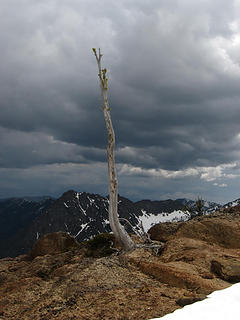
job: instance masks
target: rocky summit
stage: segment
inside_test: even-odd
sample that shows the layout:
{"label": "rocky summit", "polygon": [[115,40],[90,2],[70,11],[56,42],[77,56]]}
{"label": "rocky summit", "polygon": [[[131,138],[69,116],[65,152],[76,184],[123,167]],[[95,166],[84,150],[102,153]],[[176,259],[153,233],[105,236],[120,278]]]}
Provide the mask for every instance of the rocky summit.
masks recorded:
{"label": "rocky summit", "polygon": [[137,249],[127,253],[121,252],[114,242],[112,234],[102,234],[90,240],[79,244],[75,239],[65,232],[59,232],[45,235],[38,240],[29,254],[19,256],[15,258],[5,258],[0,260],[0,319],[30,320],[113,319],[135,319],[144,320],[162,316],[186,305],[204,299],[210,292],[228,287],[233,283],[240,281],[240,211],[225,208],[223,212],[218,212],[209,216],[197,217],[187,222],[165,223],[154,226],[149,232],[153,240],[162,245],[161,250],[155,251],[151,249]]}

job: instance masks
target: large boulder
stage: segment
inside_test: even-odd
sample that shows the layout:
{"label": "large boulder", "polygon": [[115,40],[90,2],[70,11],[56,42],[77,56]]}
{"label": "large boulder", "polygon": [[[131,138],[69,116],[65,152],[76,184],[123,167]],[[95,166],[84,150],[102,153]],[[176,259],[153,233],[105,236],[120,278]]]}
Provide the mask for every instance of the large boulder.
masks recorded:
{"label": "large boulder", "polygon": [[36,242],[31,251],[29,255],[30,258],[33,259],[38,256],[51,255],[53,255],[57,253],[61,253],[78,248],[79,246],[78,242],[76,241],[74,237],[73,237],[67,233],[63,232],[55,232],[57,233],[53,233],[47,234],[43,236]]}
{"label": "large boulder", "polygon": [[211,263],[211,271],[217,275],[220,278],[231,283],[235,283],[240,282],[240,259],[231,258],[229,259],[222,259],[212,260]]}
{"label": "large boulder", "polygon": [[156,240],[161,242],[165,242],[169,240],[172,236],[176,234],[177,231],[183,223],[181,222],[172,222],[174,223],[168,222],[165,223],[157,224],[152,227],[148,232],[150,234],[150,238],[153,240]]}
{"label": "large boulder", "polygon": [[206,218],[199,221],[190,221],[182,225],[178,230],[176,234],[179,237],[186,237],[195,239],[199,239],[205,241],[209,243],[214,243],[222,246],[228,248],[240,248],[240,221],[230,220],[226,218]]}
{"label": "large boulder", "polygon": [[201,240],[211,244],[211,243],[219,245],[226,248],[234,248],[232,249],[240,248],[240,218],[235,218],[237,219],[222,216],[214,217],[208,217],[204,217],[198,218],[185,222],[170,224],[165,223],[157,225],[153,227],[149,230],[150,235],[153,240],[167,241],[173,238],[188,238]]}

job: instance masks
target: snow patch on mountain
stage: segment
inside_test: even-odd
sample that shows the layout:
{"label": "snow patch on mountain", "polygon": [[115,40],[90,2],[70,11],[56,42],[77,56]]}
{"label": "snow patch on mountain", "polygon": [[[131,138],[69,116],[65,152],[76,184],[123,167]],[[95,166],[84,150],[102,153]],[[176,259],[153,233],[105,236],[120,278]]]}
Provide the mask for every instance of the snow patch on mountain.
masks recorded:
{"label": "snow patch on mountain", "polygon": [[234,206],[240,205],[240,199],[237,199],[224,205],[223,208],[236,207]]}
{"label": "snow patch on mountain", "polygon": [[142,225],[146,233],[153,225],[160,223],[169,222],[173,222],[186,221],[190,219],[190,213],[187,211],[185,212],[181,210],[175,210],[169,213],[165,212],[162,212],[158,214],[155,214],[149,213],[144,210],[142,210],[143,215],[138,217],[139,225],[143,224]]}

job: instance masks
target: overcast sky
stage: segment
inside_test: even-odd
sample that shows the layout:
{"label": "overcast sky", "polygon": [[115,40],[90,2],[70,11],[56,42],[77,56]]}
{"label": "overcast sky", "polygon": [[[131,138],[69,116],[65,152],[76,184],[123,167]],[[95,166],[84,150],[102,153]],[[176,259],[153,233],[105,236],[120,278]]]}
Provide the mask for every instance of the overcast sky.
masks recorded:
{"label": "overcast sky", "polygon": [[109,96],[117,143],[116,150],[120,194],[133,200],[144,199],[160,199],[185,197],[195,199],[200,196],[208,200],[224,203],[240,197],[240,0],[161,0],[121,0],[117,1],[105,0],[0,0],[0,197],[32,195],[47,195],[58,196],[69,189],[106,195],[108,186],[106,159],[106,131],[101,106],[102,102],[97,76],[97,64],[90,48],[101,47],[103,54],[103,64],[109,71],[110,85]]}

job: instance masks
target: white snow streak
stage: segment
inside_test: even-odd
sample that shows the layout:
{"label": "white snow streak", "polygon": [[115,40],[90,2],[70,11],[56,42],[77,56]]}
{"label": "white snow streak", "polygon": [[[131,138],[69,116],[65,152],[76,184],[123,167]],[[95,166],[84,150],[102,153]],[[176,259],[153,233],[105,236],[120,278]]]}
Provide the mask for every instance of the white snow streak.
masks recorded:
{"label": "white snow streak", "polygon": [[91,206],[95,201],[95,200],[87,196],[87,197],[89,201]]}
{"label": "white snow streak", "polygon": [[76,238],[84,229],[88,224],[89,223],[84,223],[86,224],[83,224],[80,226],[81,228],[78,232],[74,237]]}
{"label": "white snow streak", "polygon": [[79,203],[79,207],[84,214],[85,216],[86,214],[86,210],[84,210],[80,204],[80,201]]}
{"label": "white snow streak", "polygon": [[103,225],[106,226],[108,223],[109,225],[109,220],[108,219],[104,219],[103,221]]}
{"label": "white snow streak", "polygon": [[237,201],[233,202],[231,204],[232,207],[239,205],[239,202]]}

